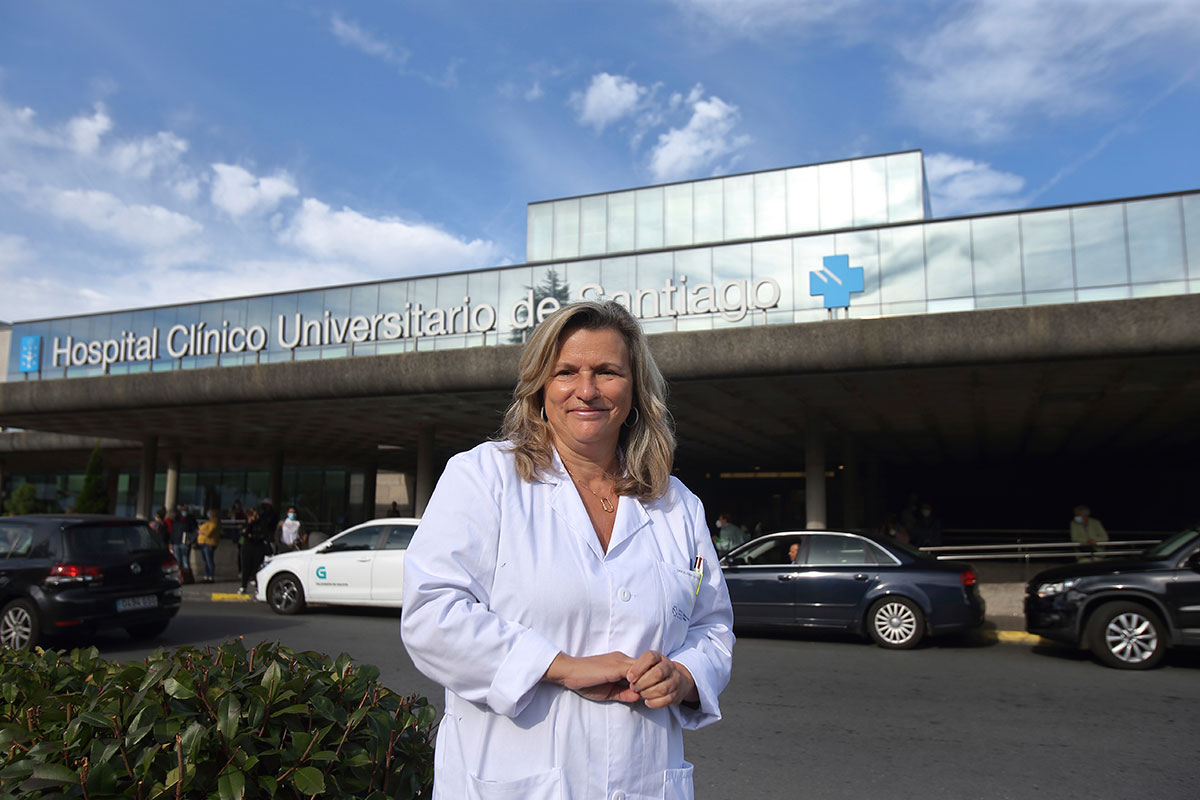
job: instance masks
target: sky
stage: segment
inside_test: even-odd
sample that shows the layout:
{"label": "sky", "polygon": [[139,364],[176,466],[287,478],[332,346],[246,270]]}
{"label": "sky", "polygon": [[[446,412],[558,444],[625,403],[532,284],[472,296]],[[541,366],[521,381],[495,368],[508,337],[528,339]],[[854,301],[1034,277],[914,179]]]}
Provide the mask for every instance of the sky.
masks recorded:
{"label": "sky", "polygon": [[366,3],[110,0],[104,3],[0,0],[0,320],[9,322],[523,263],[527,202],[914,149],[923,150],[935,218],[1200,189],[1200,3],[1181,0],[1063,0],[972,2],[853,0],[504,0],[395,0]]}

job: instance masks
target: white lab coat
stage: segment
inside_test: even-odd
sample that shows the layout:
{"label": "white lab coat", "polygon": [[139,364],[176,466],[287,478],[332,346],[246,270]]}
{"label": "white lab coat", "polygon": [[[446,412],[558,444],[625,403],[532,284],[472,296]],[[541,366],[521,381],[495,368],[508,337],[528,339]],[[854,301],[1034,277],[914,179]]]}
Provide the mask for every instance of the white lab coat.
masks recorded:
{"label": "white lab coat", "polygon": [[[437,735],[434,797],[441,800],[568,800],[692,798],[692,767],[683,758],[682,728],[696,729],[721,718],[717,697],[729,681],[733,643],[731,606],[699,500],[673,477],[666,496],[649,504],[620,496],[609,551],[604,554],[578,492],[556,456],[553,472],[529,483],[519,479],[506,444],[488,443],[450,459],[406,554],[402,635],[410,656],[423,673],[446,687],[445,712]],[[687,666],[698,685],[700,708],[648,709],[643,703],[595,702],[540,680],[559,651],[578,657],[620,651],[635,657],[652,648]],[[704,560],[701,579],[688,571],[697,554]]]}

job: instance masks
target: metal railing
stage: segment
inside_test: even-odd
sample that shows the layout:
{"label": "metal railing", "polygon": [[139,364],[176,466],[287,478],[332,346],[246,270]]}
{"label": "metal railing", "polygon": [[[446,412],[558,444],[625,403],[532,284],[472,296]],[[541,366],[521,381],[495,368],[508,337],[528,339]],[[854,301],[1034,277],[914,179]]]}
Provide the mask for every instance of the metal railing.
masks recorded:
{"label": "metal railing", "polygon": [[940,560],[1018,560],[1076,558],[1084,554],[1090,558],[1103,559],[1136,555],[1161,541],[1161,539],[1135,539],[1117,541],[1097,542],[1094,546],[1076,542],[1023,542],[996,544],[923,547],[919,549],[934,555]]}

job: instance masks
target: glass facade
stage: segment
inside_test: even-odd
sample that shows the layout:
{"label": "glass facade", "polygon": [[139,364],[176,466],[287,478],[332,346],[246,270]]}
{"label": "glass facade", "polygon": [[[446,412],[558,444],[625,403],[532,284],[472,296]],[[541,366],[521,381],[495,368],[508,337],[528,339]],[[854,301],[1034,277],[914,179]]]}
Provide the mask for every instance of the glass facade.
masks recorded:
{"label": "glass facade", "polygon": [[528,263],[788,235],[922,220],[927,214],[922,153],[914,151],[589,196],[533,203],[528,206],[527,259]]}
{"label": "glass facade", "polygon": [[[13,324],[6,380],[11,381],[64,378],[521,343],[536,323],[567,301],[608,297],[631,307],[649,333],[817,321],[830,318],[821,289],[830,256],[844,257],[849,269],[861,268],[862,288],[847,294],[850,317],[876,317],[1200,292],[1200,192],[945,220],[925,220],[922,155],[913,152],[530,205],[529,238],[555,256],[543,263],[157,308]],[[621,253],[583,257],[598,248]],[[714,236],[737,241],[697,244]]]}

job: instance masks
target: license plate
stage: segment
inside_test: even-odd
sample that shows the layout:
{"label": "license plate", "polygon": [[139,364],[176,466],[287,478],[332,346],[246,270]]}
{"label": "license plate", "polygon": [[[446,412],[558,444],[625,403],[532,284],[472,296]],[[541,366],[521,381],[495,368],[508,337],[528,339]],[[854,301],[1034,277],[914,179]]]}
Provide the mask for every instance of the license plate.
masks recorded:
{"label": "license plate", "polygon": [[117,599],[116,606],[118,612],[144,609],[157,607],[159,601],[155,595]]}

